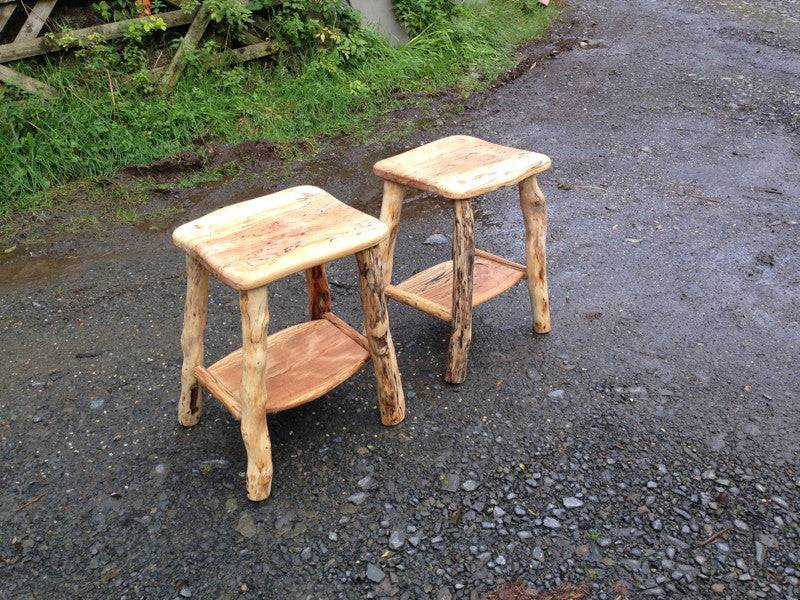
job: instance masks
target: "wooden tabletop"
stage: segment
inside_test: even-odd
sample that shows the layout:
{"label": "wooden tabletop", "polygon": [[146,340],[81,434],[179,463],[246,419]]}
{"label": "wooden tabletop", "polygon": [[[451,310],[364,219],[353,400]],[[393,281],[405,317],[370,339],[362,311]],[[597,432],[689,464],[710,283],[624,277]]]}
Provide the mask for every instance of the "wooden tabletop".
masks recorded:
{"label": "wooden tabletop", "polygon": [[388,235],[387,227],[378,220],[343,203],[321,189],[311,186],[299,186],[222,208],[181,226],[173,232],[173,242],[201,261],[208,270],[220,280],[235,289],[246,290],[255,288],[288,275],[359,251],[375,245]]}
{"label": "wooden tabletop", "polygon": [[469,199],[518,182],[530,176],[547,170],[551,165],[550,158],[543,154],[499,145],[469,136],[457,135],[444,138],[381,161],[374,165],[374,171],[379,177],[418,189],[428,191],[450,199]]}

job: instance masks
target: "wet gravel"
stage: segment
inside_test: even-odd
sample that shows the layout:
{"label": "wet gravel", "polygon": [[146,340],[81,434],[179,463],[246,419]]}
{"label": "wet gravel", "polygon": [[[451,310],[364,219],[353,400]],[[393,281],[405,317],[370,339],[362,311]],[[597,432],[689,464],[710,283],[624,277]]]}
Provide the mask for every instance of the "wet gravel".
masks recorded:
{"label": "wet gravel", "polygon": [[[592,598],[795,598],[800,596],[800,438],[797,406],[800,384],[800,142],[800,31],[798,2],[603,0],[573,3],[554,37],[533,50],[544,58],[517,80],[469,100],[463,115],[441,114],[408,137],[327,151],[276,181],[255,177],[203,187],[186,219],[232,201],[300,182],[320,185],[359,208],[378,213],[380,185],[368,172],[376,159],[448,133],[463,132],[551,154],[555,168],[541,179],[550,204],[550,265],[554,332],[533,337],[525,287],[521,285],[477,310],[470,377],[458,388],[443,383],[446,325],[392,304],[392,324],[408,399],[408,419],[394,429],[380,426],[368,368],[321,401],[269,419],[276,467],[272,498],[254,505],[244,495],[245,456],[236,424],[212,399],[199,426],[183,430],[175,419],[184,264],[165,231],[112,231],[101,242],[74,242],[75,254],[0,263],[0,339],[4,380],[0,395],[0,598],[476,598],[511,580],[545,591],[566,582],[589,582]],[[400,278],[447,256],[450,216],[447,203],[422,195],[407,203],[395,265]],[[520,261],[522,228],[513,190],[504,190],[475,206],[479,245]],[[212,285],[206,355],[219,357],[239,344],[238,301],[231,291]],[[304,283],[296,276],[270,289],[274,330],[304,317]],[[350,322],[359,323],[354,264],[340,260],[330,267],[335,309]]]}

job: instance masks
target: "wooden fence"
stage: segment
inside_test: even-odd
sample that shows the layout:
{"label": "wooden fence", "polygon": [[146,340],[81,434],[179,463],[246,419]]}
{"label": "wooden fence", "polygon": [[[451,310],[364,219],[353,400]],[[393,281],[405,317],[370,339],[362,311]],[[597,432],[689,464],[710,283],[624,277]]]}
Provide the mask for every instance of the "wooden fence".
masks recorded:
{"label": "wooden fence", "polygon": [[[15,12],[21,8],[26,11],[26,19],[11,43],[0,44],[0,81],[44,97],[54,97],[58,95],[57,90],[45,83],[23,74],[9,67],[6,63],[39,55],[67,50],[88,44],[123,37],[133,26],[157,18],[168,28],[190,25],[170,63],[163,68],[153,69],[163,91],[170,93],[186,67],[188,54],[200,42],[210,23],[210,15],[203,3],[190,13],[179,9],[179,0],[167,0],[176,10],[73,30],[49,35],[40,35],[58,0],[37,0],[31,8],[16,0],[0,0],[0,34],[5,29]],[[218,67],[227,61],[241,62],[264,57],[276,51],[276,45],[265,38],[266,22],[258,16],[254,16],[254,29],[243,34],[246,46],[212,56],[208,59],[206,67]]]}

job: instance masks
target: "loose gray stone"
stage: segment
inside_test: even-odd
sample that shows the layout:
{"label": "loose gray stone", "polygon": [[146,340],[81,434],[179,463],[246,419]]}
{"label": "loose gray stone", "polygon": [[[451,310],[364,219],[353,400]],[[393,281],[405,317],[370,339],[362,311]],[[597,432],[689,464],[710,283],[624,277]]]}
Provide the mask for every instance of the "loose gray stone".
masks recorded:
{"label": "loose gray stone", "polygon": [[347,501],[355,505],[360,505],[365,502],[367,498],[367,494],[364,492],[357,492],[348,497]]}
{"label": "loose gray stone", "polygon": [[375,488],[377,484],[376,483],[373,477],[368,475],[360,479],[357,483],[358,487],[364,490],[369,490]]}
{"label": "loose gray stone", "polygon": [[405,535],[401,532],[396,530],[391,533],[389,540],[389,545],[392,550],[397,550],[403,546],[405,542]]}
{"label": "loose gray stone", "polygon": [[452,595],[450,591],[447,587],[442,587],[437,591],[436,600],[452,600]]}
{"label": "loose gray stone", "polygon": [[651,527],[656,531],[661,531],[663,527],[662,521],[660,519],[656,519],[651,522]]}
{"label": "loose gray stone", "polygon": [[183,586],[180,590],[179,595],[184,598],[188,598],[192,597],[192,593],[191,589],[187,586]]}
{"label": "loose gray stone", "polygon": [[564,506],[569,509],[572,509],[581,507],[585,504],[581,500],[575,497],[567,497],[562,500]]}
{"label": "loose gray stone", "polygon": [[375,583],[380,583],[385,578],[385,574],[381,569],[374,564],[370,563],[367,567],[366,572],[366,577],[371,581]]}
{"label": "loose gray stone", "polygon": [[476,490],[480,486],[479,482],[470,479],[463,482],[461,487],[464,491],[471,492]]}
{"label": "loose gray stone", "polygon": [[522,540],[532,539],[533,535],[530,531],[524,530],[522,531],[517,531],[517,536]]}
{"label": "loose gray stone", "polygon": [[666,592],[665,592],[663,588],[659,587],[655,587],[647,589],[643,592],[645,596],[649,596],[654,597],[664,596]]}
{"label": "loose gray stone", "polygon": [[622,566],[627,570],[633,573],[637,573],[641,571],[642,566],[640,561],[633,559],[623,559],[621,562]]}
{"label": "loose gray stone", "polygon": [[257,525],[253,516],[248,512],[243,512],[236,526],[236,531],[246,538],[250,539],[256,535],[257,531]]}
{"label": "loose gray stone", "polygon": [[442,475],[441,480],[441,489],[448,492],[454,492],[458,491],[460,480],[459,476],[457,474],[447,473]]}
{"label": "loose gray stone", "polygon": [[783,498],[776,496],[775,496],[771,498],[773,502],[780,507],[785,510],[789,510],[789,506],[788,504]]}
{"label": "loose gray stone", "polygon": [[758,564],[761,565],[763,564],[766,557],[766,546],[759,541],[755,541],[755,559]]}
{"label": "loose gray stone", "polygon": [[555,519],[551,517],[546,517],[543,521],[544,526],[550,529],[557,529],[561,527],[560,522]]}
{"label": "loose gray stone", "polygon": [[448,243],[448,238],[444,235],[440,233],[436,233],[429,236],[423,243],[427,245],[442,245]]}
{"label": "loose gray stone", "polygon": [[542,549],[542,548],[537,546],[533,549],[532,554],[532,558],[537,561],[542,562],[544,561],[544,553]]}
{"label": "loose gray stone", "polygon": [[690,545],[676,537],[672,536],[667,536],[666,541],[677,548],[679,550],[684,550],[689,549]]}

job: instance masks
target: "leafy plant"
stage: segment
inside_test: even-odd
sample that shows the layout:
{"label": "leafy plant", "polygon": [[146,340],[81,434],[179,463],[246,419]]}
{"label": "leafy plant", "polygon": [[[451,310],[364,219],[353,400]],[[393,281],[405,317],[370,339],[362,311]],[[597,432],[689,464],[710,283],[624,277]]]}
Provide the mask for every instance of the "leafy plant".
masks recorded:
{"label": "leafy plant", "polygon": [[428,28],[452,19],[458,12],[460,5],[453,0],[393,0],[393,8],[398,18],[412,37],[416,37]]}
{"label": "leafy plant", "polygon": [[126,40],[141,44],[145,38],[155,32],[162,31],[166,31],[167,25],[163,18],[154,15],[144,19],[130,23],[125,31],[124,36]]}
{"label": "leafy plant", "polygon": [[[409,43],[394,48],[360,24],[359,16],[338,0],[256,0],[268,37],[280,50],[269,62],[252,62],[209,72],[196,65],[186,71],[170,97],[154,94],[151,67],[164,50],[156,15],[148,22],[153,26],[124,40],[83,42],[82,55],[68,54],[57,60],[26,60],[15,63],[16,69],[60,89],[60,97],[47,101],[6,87],[0,88],[3,117],[0,129],[0,225],[10,214],[60,205],[69,194],[59,191],[65,183],[109,174],[122,165],[151,162],[195,147],[197,139],[234,143],[249,139],[268,139],[280,147],[297,148],[300,142],[347,133],[359,136],[373,126],[377,115],[410,102],[425,103],[420,94],[445,88],[465,96],[490,84],[494,76],[513,66],[514,45],[537,36],[545,29],[551,10],[526,11],[519,0],[494,0],[485,5],[464,4],[449,21],[436,21]],[[52,43],[77,44],[74,40],[56,33]],[[219,48],[204,42],[197,55],[216,52]]]}

